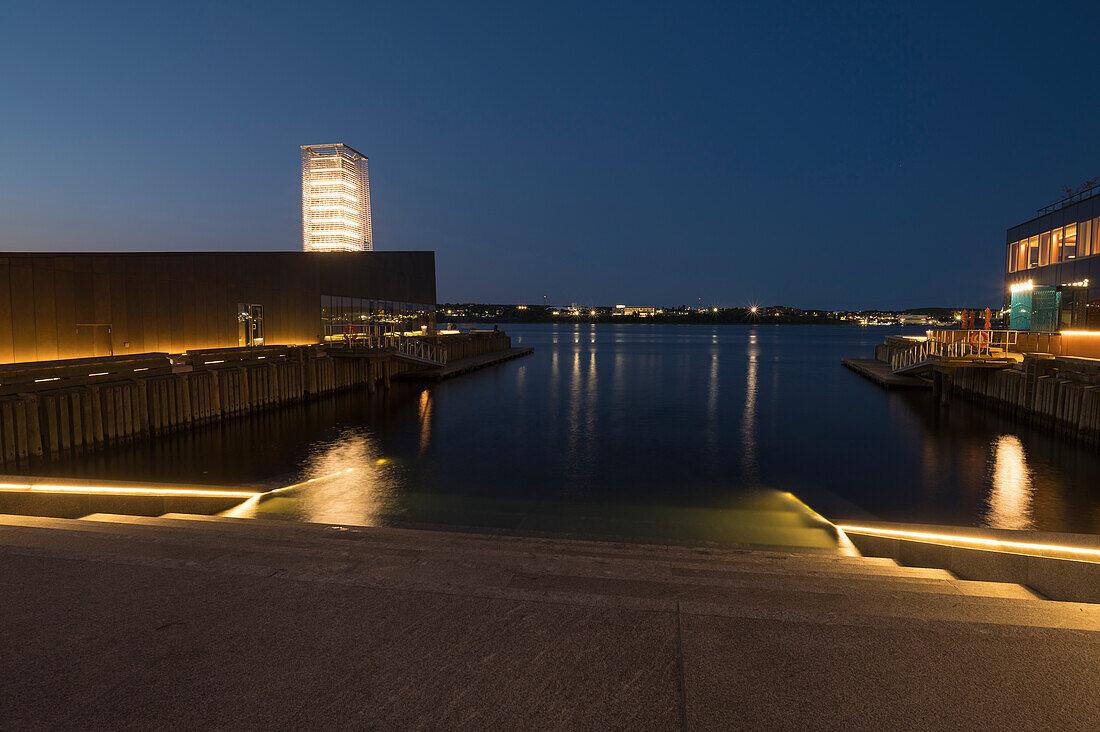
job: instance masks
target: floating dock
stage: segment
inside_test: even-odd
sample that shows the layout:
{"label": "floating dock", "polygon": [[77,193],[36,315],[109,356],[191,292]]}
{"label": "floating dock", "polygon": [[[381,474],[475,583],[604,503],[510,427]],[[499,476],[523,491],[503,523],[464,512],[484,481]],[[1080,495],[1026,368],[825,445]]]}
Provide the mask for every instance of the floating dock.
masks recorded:
{"label": "floating dock", "polygon": [[395,379],[408,380],[424,380],[439,381],[518,358],[529,355],[534,352],[532,347],[521,347],[450,361],[444,367],[412,370],[393,375]]}
{"label": "floating dock", "polygon": [[842,359],[843,365],[886,389],[932,389],[932,381],[920,377],[894,374],[889,364],[875,359]]}

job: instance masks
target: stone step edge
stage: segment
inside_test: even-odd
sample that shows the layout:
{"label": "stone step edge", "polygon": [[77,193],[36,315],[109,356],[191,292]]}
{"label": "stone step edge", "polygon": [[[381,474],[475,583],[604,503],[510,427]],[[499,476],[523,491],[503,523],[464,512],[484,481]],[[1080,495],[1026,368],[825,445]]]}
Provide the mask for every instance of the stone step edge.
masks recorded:
{"label": "stone step edge", "polygon": [[[794,571],[748,571],[736,573],[723,572],[721,576],[677,573],[670,568],[669,575],[633,572],[628,568],[587,568],[550,567],[545,570],[528,566],[517,567],[476,561],[472,562],[450,562],[455,571],[486,575],[497,574],[531,579],[564,580],[580,580],[611,585],[615,583],[657,583],[665,585],[743,589],[774,589],[789,592],[848,594],[855,592],[901,592],[1004,599],[1039,599],[1016,585],[973,582],[959,585],[956,580],[931,577],[900,577],[861,573],[831,574]],[[311,571],[333,577],[348,573],[345,568],[335,575],[325,572],[333,565],[370,566],[362,557],[303,555],[295,551],[274,550],[250,543],[243,545],[163,541],[154,543],[185,556],[192,556],[187,561],[226,567],[237,566],[261,566],[273,572],[286,570],[289,563],[278,559],[293,559],[303,563],[316,562],[314,567],[298,567],[295,571]],[[96,555],[117,556],[145,556],[142,547],[151,543],[132,535],[93,532],[85,537],[76,536],[78,541],[99,543],[99,550],[83,549]],[[32,536],[49,536],[56,533],[73,537],[73,532],[32,528]],[[26,541],[20,544],[6,544],[13,548],[43,548],[44,542]],[[417,565],[410,564],[396,570],[417,574]],[[204,556],[194,559],[196,550]]]}
{"label": "stone step edge", "polygon": [[914,567],[900,567],[894,562],[865,562],[863,558],[831,555],[827,557],[797,554],[773,556],[769,553],[743,553],[712,555],[668,556],[663,553],[649,552],[641,554],[615,552],[611,554],[561,551],[572,544],[564,541],[564,547],[548,545],[528,546],[517,552],[515,547],[501,546],[491,539],[479,539],[486,546],[424,546],[423,542],[412,542],[414,548],[406,550],[406,542],[345,540],[343,535],[294,534],[290,532],[280,532],[275,536],[263,531],[222,530],[223,524],[210,523],[208,528],[190,530],[192,525],[200,522],[187,520],[176,523],[174,519],[141,517],[117,523],[111,515],[91,515],[79,520],[85,524],[66,523],[60,526],[51,525],[55,520],[25,521],[8,525],[23,526],[38,523],[41,530],[80,531],[85,525],[89,532],[100,533],[94,526],[110,527],[118,530],[104,532],[138,536],[153,540],[161,533],[167,537],[180,538],[182,531],[196,538],[214,536],[236,539],[243,542],[276,542],[284,546],[320,550],[334,546],[348,549],[383,550],[388,547],[395,551],[454,552],[498,556],[544,556],[556,559],[569,558],[594,561],[669,562],[680,566],[737,571],[739,567],[788,565],[791,570],[798,568],[810,571],[867,573],[888,576],[914,576],[948,578],[954,576],[946,570]]}
{"label": "stone step edge", "polygon": [[294,531],[300,530],[328,535],[337,532],[358,535],[381,533],[418,538],[429,537],[442,541],[489,541],[533,545],[552,543],[567,543],[573,546],[597,548],[602,552],[629,552],[650,554],[660,552],[697,555],[705,553],[709,556],[728,554],[732,556],[763,553],[789,555],[801,558],[822,558],[829,561],[840,559],[861,560],[885,566],[898,566],[891,558],[850,556],[837,552],[759,545],[714,544],[701,542],[678,543],[638,540],[631,540],[627,537],[579,538],[548,532],[533,534],[506,533],[472,527],[455,527],[451,530],[438,527],[425,528],[356,526],[305,522],[173,513],[168,513],[154,518],[179,520],[212,525],[223,524],[265,526],[274,529]]}
{"label": "stone step edge", "polygon": [[[988,598],[952,597],[950,605],[932,609],[933,618],[927,611],[875,613],[873,603],[863,603],[860,610],[843,612],[807,609],[802,602],[791,608],[666,598],[654,599],[625,596],[468,585],[450,587],[432,583],[360,581],[335,583],[367,588],[496,599],[668,612],[765,619],[780,621],[872,626],[893,625],[897,627],[912,627],[912,623],[981,626],[995,632],[999,629],[1046,629],[1100,632],[1100,620],[1093,615],[1062,614],[1057,622],[1036,622],[1048,619],[1049,613],[1035,612],[1036,607],[1047,603],[1040,601],[1012,601],[1007,607]],[[272,571],[266,567],[230,567],[124,555],[120,556],[90,555],[84,552],[67,550],[24,550],[6,552],[17,555],[86,561],[266,578],[284,581],[335,582],[330,576],[324,578],[292,571]],[[999,605],[1011,613],[1015,608],[1024,618],[988,617],[988,612]],[[1095,606],[1089,605],[1085,609],[1095,612]],[[1077,603],[1061,603],[1068,606],[1081,605]],[[803,594],[792,599],[805,599]]]}

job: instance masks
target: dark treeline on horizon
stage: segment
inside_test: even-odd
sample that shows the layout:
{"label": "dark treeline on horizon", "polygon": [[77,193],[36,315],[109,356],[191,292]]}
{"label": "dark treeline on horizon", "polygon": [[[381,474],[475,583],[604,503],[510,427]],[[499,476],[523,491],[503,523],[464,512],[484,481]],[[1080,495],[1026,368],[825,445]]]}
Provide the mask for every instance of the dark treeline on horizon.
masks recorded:
{"label": "dark treeline on horizon", "polygon": [[[963,308],[922,308],[896,311],[880,310],[847,311],[807,310],[783,306],[690,308],[685,306],[666,308],[652,307],[650,312],[628,314],[612,306],[566,306],[466,303],[445,303],[437,306],[437,319],[438,323],[457,322],[500,322],[523,323],[561,322],[619,323],[657,323],[707,324],[716,323],[757,324],[832,324],[854,322],[869,318],[885,318],[902,314],[923,314],[942,323],[952,323]],[[972,311],[981,310],[971,306]]]}

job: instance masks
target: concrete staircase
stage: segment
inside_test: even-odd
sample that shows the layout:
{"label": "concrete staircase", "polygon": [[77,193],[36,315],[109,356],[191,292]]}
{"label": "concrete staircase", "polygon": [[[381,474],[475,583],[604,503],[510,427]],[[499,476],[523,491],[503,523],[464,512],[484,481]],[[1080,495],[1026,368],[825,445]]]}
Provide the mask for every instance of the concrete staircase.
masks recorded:
{"label": "concrete staircase", "polygon": [[[170,653],[157,668],[177,685],[166,702],[162,683],[129,673],[138,690],[126,696],[70,672],[59,688],[31,701],[16,692],[51,664],[51,650],[31,653],[35,667],[8,669],[8,700],[0,715],[30,728],[39,717],[61,726],[82,719],[80,684],[91,684],[106,701],[103,725],[234,724],[247,712],[255,725],[284,725],[289,717],[315,726],[353,703],[359,721],[388,725],[729,727],[792,724],[800,727],[1036,724],[1088,728],[1100,713],[1094,682],[1100,664],[1100,605],[1047,601],[1021,585],[960,580],[946,570],[903,567],[888,559],[808,553],[586,541],[312,524],[178,514],[150,517],[95,514],[77,520],[0,515],[0,578],[21,590],[29,609],[3,612],[8,637],[48,622],[50,643],[86,645],[91,616],[107,624],[93,633],[129,649],[135,659],[164,651],[156,629],[182,622],[199,648],[177,647],[194,674],[171,667]],[[195,680],[227,663],[226,647],[264,667],[265,687],[230,680],[221,690]],[[350,694],[337,708],[310,674],[265,668],[264,663],[310,670]],[[275,707],[258,711],[265,695],[281,695]],[[335,659],[348,654],[363,664],[351,670]],[[378,685],[347,690],[368,675]],[[335,716],[329,722],[348,727],[349,719]],[[1066,680],[1067,667],[1084,682]]]}
{"label": "concrete staircase", "polygon": [[525,599],[565,596],[572,600],[608,597],[701,602],[765,609],[805,609],[861,615],[993,622],[1100,630],[1100,605],[1053,602],[1018,584],[961,580],[947,570],[899,566],[893,559],[801,553],[600,542],[329,525],[171,513],[160,517],[95,514],[77,520],[0,515],[0,547],[75,552],[122,563],[398,589],[483,592]]}

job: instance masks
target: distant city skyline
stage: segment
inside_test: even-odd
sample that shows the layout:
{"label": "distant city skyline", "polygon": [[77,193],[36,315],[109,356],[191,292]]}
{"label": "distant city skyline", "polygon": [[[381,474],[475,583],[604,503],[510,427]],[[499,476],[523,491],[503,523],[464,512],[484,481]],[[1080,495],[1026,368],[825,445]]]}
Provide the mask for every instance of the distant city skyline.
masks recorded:
{"label": "distant city skyline", "polygon": [[[484,7],[334,4],[320,8],[356,30],[356,43],[333,43],[302,31],[299,6],[275,3],[256,8],[200,2],[166,9],[142,4],[10,3],[0,11],[0,63],[22,71],[0,78],[6,109],[0,124],[7,151],[0,172],[0,249],[11,251],[294,250],[303,247],[297,148],[314,140],[343,140],[369,153],[376,184],[372,202],[382,250],[435,250],[440,301],[556,302],[769,303],[835,309],[999,302],[1003,282],[1005,232],[1100,169],[1099,97],[1086,92],[1074,70],[1092,68],[1090,43],[1066,43],[1053,53],[1024,53],[1040,39],[1062,37],[1068,27],[1097,27],[1100,9],[1090,4],[1045,13],[1003,4],[854,3],[831,9],[812,2],[752,6],[578,3]],[[1065,113],[1051,114],[1049,100],[1064,100]],[[43,165],[56,151],[64,163]]]}

